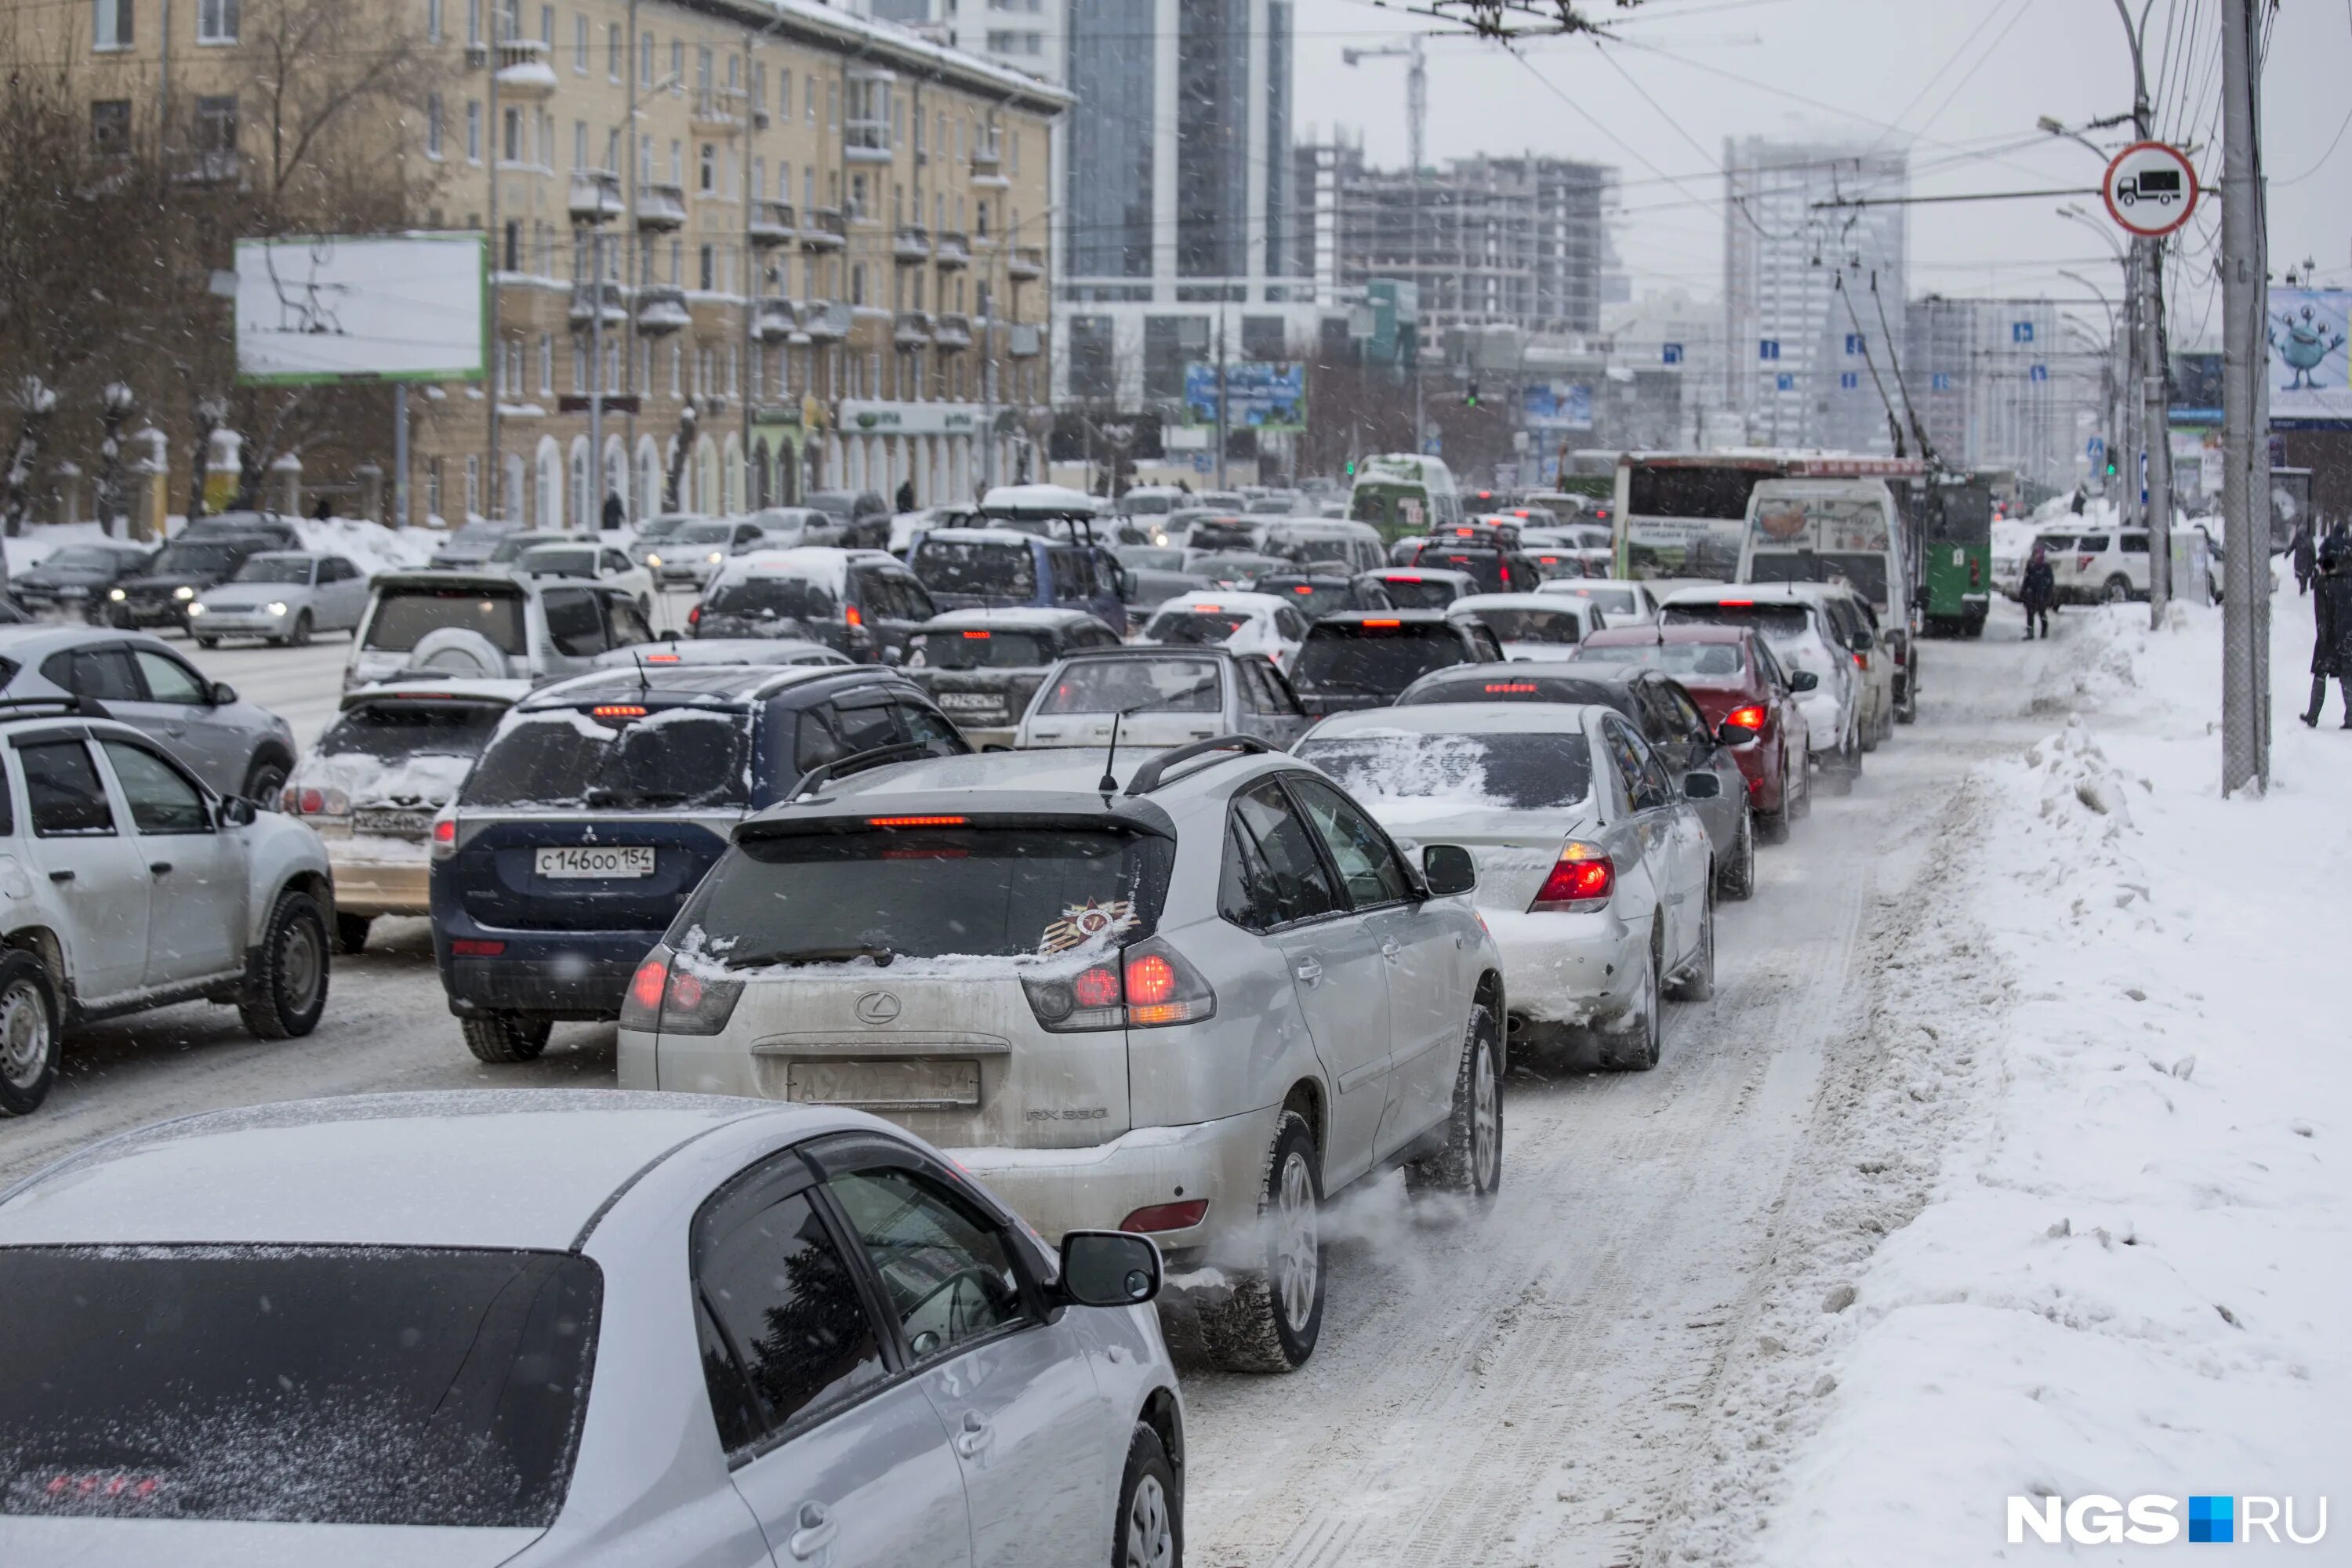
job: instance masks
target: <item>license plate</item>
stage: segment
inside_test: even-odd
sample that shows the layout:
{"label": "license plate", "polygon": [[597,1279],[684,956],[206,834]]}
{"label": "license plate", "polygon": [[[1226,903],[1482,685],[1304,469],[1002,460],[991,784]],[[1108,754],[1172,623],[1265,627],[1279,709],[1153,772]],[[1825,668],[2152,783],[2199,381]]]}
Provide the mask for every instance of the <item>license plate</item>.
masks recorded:
{"label": "license plate", "polygon": [[789,1064],[786,1076],[787,1098],[794,1102],[894,1110],[973,1108],[980,1104],[980,1064],[975,1060],[795,1061]]}
{"label": "license plate", "polygon": [[423,839],[429,831],[434,814],[430,812],[379,809],[362,809],[352,812],[352,829],[356,833]]}
{"label": "license plate", "polygon": [[535,853],[535,870],[540,877],[559,879],[596,879],[644,878],[654,874],[656,852],[650,847],[614,847],[582,846],[538,848]]}
{"label": "license plate", "polygon": [[982,693],[949,693],[940,694],[938,700],[942,710],[996,710],[1003,707],[1001,699],[992,694]]}

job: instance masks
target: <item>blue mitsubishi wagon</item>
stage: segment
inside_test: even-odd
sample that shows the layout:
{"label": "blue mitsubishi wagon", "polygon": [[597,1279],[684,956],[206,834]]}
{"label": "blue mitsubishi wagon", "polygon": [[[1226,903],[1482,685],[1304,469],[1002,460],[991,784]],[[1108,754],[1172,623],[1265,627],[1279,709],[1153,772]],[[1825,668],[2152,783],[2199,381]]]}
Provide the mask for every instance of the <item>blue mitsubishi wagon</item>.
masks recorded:
{"label": "blue mitsubishi wagon", "polygon": [[474,1055],[489,1063],[524,1062],[543,1051],[554,1021],[617,1019],[630,975],[727,845],[737,822],[826,777],[913,757],[966,753],[971,748],[917,684],[893,670],[874,668],[690,666],[593,673],[542,689],[511,708],[434,829],[430,897],[436,957],[449,1005]]}

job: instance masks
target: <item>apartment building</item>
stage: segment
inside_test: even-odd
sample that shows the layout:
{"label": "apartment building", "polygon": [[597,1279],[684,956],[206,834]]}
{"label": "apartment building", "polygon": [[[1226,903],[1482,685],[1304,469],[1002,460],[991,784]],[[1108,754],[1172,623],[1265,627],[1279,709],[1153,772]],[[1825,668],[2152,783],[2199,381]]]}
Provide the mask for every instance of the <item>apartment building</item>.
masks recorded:
{"label": "apartment building", "polygon": [[[500,515],[540,526],[591,526],[612,494],[636,518],[663,510],[735,510],[788,502],[815,488],[913,489],[921,504],[961,500],[1023,470],[1047,398],[1049,128],[1069,100],[1058,89],[885,23],[804,0],[352,0],[427,59],[426,88],[383,132],[421,176],[411,226],[486,232],[492,254],[490,363],[483,384],[429,387],[412,400],[408,521]],[[242,48],[238,0],[137,7],[129,0],[68,0],[68,35],[100,136],[114,105],[160,92],[196,95],[206,155],[226,168],[254,158],[268,133],[265,105],[223,94]]]}
{"label": "apartment building", "polygon": [[2084,438],[2096,426],[2105,343],[2087,341],[2048,299],[1954,299],[1928,294],[1907,304],[1903,373],[1911,405],[1943,458],[1958,467],[2013,469],[2034,483],[2063,490],[2078,481]]}

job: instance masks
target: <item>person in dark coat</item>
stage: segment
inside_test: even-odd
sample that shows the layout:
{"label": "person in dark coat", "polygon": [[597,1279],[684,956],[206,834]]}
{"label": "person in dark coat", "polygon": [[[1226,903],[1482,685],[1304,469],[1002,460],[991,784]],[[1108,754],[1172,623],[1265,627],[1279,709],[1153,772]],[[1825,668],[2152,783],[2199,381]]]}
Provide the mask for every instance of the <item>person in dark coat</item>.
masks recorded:
{"label": "person in dark coat", "polygon": [[2316,545],[2308,519],[2298,522],[2289,545],[2294,573],[2297,580],[2299,595],[2309,592],[2316,568]]}
{"label": "person in dark coat", "polygon": [[602,507],[601,522],[604,531],[613,531],[621,530],[625,522],[625,508],[617,491],[609,490]]}
{"label": "person in dark coat", "polygon": [[2311,668],[2313,681],[2309,709],[2301,716],[2307,726],[2317,727],[2328,679],[2334,678],[2347,710],[2343,727],[2352,731],[2352,546],[2332,537],[2317,554],[2319,570],[2315,585],[2315,638]]}
{"label": "person in dark coat", "polygon": [[902,514],[917,510],[915,489],[910,479],[902,481],[896,493],[896,510]]}
{"label": "person in dark coat", "polygon": [[2049,612],[2054,598],[2054,574],[2049,563],[2045,546],[2038,542],[2033,547],[2021,581],[2020,597],[2026,613],[2026,639],[2034,639],[2038,624],[2040,635],[2046,640],[2049,634]]}

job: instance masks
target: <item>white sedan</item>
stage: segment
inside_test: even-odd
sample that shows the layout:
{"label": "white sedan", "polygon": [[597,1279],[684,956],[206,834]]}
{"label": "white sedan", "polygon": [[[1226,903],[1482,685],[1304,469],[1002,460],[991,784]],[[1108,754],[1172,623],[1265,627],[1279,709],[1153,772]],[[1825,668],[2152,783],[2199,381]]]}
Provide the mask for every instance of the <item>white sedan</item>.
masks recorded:
{"label": "white sedan", "polygon": [[1471,595],[1454,600],[1445,607],[1448,619],[1484,623],[1496,636],[1507,660],[1565,660],[1572,658],[1587,636],[1609,624],[1605,614],[1588,601],[1537,593]]}
{"label": "white sedan", "polygon": [[1692,799],[1712,797],[1721,786],[1712,772],[1675,778],[1633,727],[1611,708],[1571,704],[1460,703],[1361,710],[1327,718],[1293,750],[1339,781],[1400,840],[1440,837],[1469,847],[1478,865],[1475,901],[1504,958],[1511,1046],[1555,1055],[1582,1045],[1591,1027],[1601,1066],[1645,1071],[1660,1059],[1664,994],[1702,1001],[1714,990],[1715,882],[1709,837]]}
{"label": "white sedan", "polygon": [[1144,626],[1137,640],[1145,643],[1223,647],[1238,654],[1262,654],[1286,672],[1292,668],[1308,626],[1292,603],[1277,595],[1239,591],[1218,591],[1178,595],[1164,602]]}
{"label": "white sedan", "polygon": [[0,1359],[0,1442],[9,1460],[0,1562],[124,1568],[145,1564],[362,1563],[395,1568],[468,1568],[812,1563],[834,1568],[1013,1563],[1098,1568],[1108,1541],[1136,1563],[1173,1563],[1181,1538],[1181,1402],[1153,1309],[1161,1260],[1148,1237],[1072,1231],[1058,1253],[928,1145],[861,1112],[676,1094],[516,1090],[326,1099],[190,1117],[89,1145],[0,1198],[0,1299],[11,1303],[11,1353]]}

